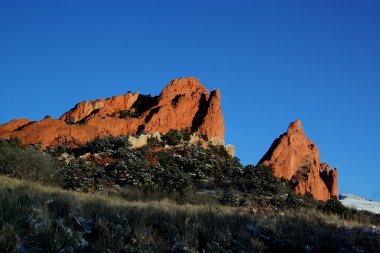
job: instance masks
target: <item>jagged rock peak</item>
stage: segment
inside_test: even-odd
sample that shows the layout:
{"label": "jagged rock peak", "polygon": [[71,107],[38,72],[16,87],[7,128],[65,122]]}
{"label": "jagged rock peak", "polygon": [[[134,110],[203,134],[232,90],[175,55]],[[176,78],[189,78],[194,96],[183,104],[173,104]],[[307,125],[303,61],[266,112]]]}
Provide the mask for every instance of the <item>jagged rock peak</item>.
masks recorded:
{"label": "jagged rock peak", "polygon": [[162,91],[160,95],[161,100],[162,99],[169,98],[173,98],[178,95],[189,94],[193,94],[197,93],[204,94],[208,97],[208,92],[206,88],[200,83],[199,79],[197,79],[193,77],[187,77],[185,78],[180,78],[172,80]]}
{"label": "jagged rock peak", "polygon": [[289,125],[287,132],[287,134],[291,134],[299,132],[303,133],[303,129],[301,123],[301,121],[299,120],[297,120],[293,122]]}
{"label": "jagged rock peak", "polygon": [[301,194],[309,192],[317,199],[322,200],[326,200],[333,196],[338,196],[337,177],[337,169],[331,170],[329,165],[327,163],[321,164],[319,152],[315,144],[307,138],[302,128],[300,120],[297,120],[289,125],[287,132],[283,134],[273,142],[271,146],[267,152],[259,162],[259,163],[273,167],[275,177],[284,178],[291,181],[295,186],[296,191]]}

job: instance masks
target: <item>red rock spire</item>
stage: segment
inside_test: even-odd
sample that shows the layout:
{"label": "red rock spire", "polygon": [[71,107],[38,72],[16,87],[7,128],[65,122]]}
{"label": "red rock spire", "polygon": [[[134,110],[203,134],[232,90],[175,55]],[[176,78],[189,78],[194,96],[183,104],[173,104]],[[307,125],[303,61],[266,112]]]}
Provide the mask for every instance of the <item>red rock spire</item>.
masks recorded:
{"label": "red rock spire", "polygon": [[259,162],[259,164],[268,165],[273,168],[275,176],[280,178],[282,177],[293,182],[296,186],[296,192],[303,194],[310,192],[316,199],[323,200],[327,200],[332,196],[338,196],[337,179],[337,169],[331,170],[328,163],[320,164],[320,158],[318,150],[315,144],[309,139],[308,139],[303,131],[300,120],[294,121],[296,122],[291,123],[286,133],[285,133],[275,140],[268,151]]}

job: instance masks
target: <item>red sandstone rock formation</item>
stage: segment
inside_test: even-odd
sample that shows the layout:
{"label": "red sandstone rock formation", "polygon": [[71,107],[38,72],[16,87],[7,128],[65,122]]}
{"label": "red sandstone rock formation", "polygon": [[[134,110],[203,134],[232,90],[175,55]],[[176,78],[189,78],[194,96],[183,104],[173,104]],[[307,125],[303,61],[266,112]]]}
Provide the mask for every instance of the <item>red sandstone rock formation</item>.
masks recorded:
{"label": "red sandstone rock formation", "polygon": [[111,134],[115,136],[123,134],[136,133],[143,131],[149,133],[160,132],[164,134],[171,129],[183,130],[188,129],[199,134],[205,134],[210,138],[214,137],[224,139],[224,123],[220,105],[220,91],[208,92],[205,87],[200,84],[198,79],[189,77],[176,79],[170,82],[157,97],[145,96],[138,93],[121,95],[106,99],[99,99],[92,101],[85,101],[76,105],[73,109],[65,113],[58,119],[47,118],[36,122],[30,122],[26,119],[15,120],[0,126],[0,138],[18,138],[23,144],[39,144],[43,147],[52,146],[73,142],[82,143],[98,137]]}
{"label": "red sandstone rock formation", "polygon": [[100,99],[93,101],[85,101],[80,103],[76,105],[74,109],[70,110],[60,117],[60,119],[65,121],[70,119],[77,122],[83,119],[96,111],[97,116],[107,116],[107,114],[115,111],[124,110],[129,110],[136,101],[139,96],[139,93],[133,93],[128,92],[127,94],[123,95],[115,96],[108,99]]}
{"label": "red sandstone rock formation", "polygon": [[19,118],[21,119],[14,119],[9,122],[6,124],[0,126],[0,133],[2,133],[4,135],[10,134],[14,131],[30,123],[31,123],[28,119],[24,118]]}
{"label": "red sandstone rock formation", "polygon": [[[188,129],[197,134],[204,134],[215,141],[224,139],[224,123],[220,101],[220,90],[215,90],[210,93],[194,78],[180,78],[170,82],[157,97],[145,96],[138,93],[129,93],[105,99],[99,99],[80,103],[57,119],[48,118],[35,122],[31,122],[25,118],[13,120],[6,124],[0,126],[0,138],[17,138],[24,144],[40,144],[42,148],[56,145],[74,143],[80,144],[104,135],[123,135],[131,133],[135,134],[142,131],[153,134],[157,132],[166,133],[171,129],[183,130]],[[325,200],[338,195],[337,176],[337,169],[331,170],[327,163],[320,164],[320,159],[317,147],[305,136],[299,120],[290,125],[287,132],[274,141],[271,147],[258,164],[270,165],[274,170],[275,176],[287,179],[294,183],[296,191],[302,195],[309,191],[316,199]]]}
{"label": "red sandstone rock formation", "polygon": [[282,177],[289,180],[296,185],[296,192],[302,194],[309,192],[318,200],[327,200],[332,196],[338,196],[337,175],[337,169],[331,170],[329,165],[326,163],[321,164],[318,150],[315,144],[313,144],[306,136],[302,129],[301,122],[298,120],[290,124],[288,131],[275,140],[268,151],[259,162],[259,164],[268,165],[273,168],[275,176],[280,178]]}

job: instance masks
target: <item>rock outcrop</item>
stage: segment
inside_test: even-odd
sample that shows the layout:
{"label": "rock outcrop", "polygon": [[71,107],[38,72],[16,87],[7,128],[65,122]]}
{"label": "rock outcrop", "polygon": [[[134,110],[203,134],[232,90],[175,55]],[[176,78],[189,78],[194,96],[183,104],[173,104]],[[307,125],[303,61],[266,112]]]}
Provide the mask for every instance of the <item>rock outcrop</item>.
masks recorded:
{"label": "rock outcrop", "polygon": [[16,130],[20,129],[20,128],[29,124],[30,123],[31,123],[28,119],[24,118],[19,118],[21,119],[14,119],[9,122],[6,124],[0,126],[1,131],[0,132],[1,133],[4,135],[10,134]]}
{"label": "rock outcrop", "polygon": [[60,119],[65,121],[69,120],[75,122],[79,122],[87,117],[92,114],[96,114],[97,116],[104,117],[113,112],[123,110],[129,110],[139,97],[139,93],[133,93],[129,92],[124,95],[115,96],[108,99],[100,99],[93,101],[85,101],[76,105],[74,109],[70,110],[60,117]]}
{"label": "rock outcrop", "polygon": [[291,123],[286,133],[285,133],[275,140],[268,151],[259,162],[259,164],[267,165],[272,167],[275,176],[281,178],[281,177],[291,181],[295,186],[296,193],[304,194],[308,192],[312,194],[316,199],[326,201],[332,196],[338,196],[337,175],[337,169],[331,170],[329,165],[326,163],[320,164],[320,156],[317,147],[312,141],[308,139],[302,129],[301,122],[298,120],[292,123]]}
{"label": "rock outcrop", "polygon": [[[210,145],[224,145],[224,122],[221,107],[221,95],[219,90],[214,90],[210,93],[197,79],[191,77],[176,79],[170,82],[162,91],[160,95],[154,97],[131,92],[106,99],[99,99],[92,101],[83,101],[57,119],[46,117],[39,121],[30,121],[24,118],[13,120],[0,126],[0,138],[18,138],[22,144],[38,145],[42,148],[64,144],[69,145],[81,144],[97,138],[109,135],[117,136],[131,134],[148,133],[139,137],[129,137],[133,148],[145,146],[151,136],[160,139],[160,134],[166,134],[170,129],[183,130],[191,130],[192,134],[189,143],[197,143],[206,148]],[[330,166],[326,163],[321,164],[318,149],[304,134],[300,121],[295,121],[289,126],[288,131],[275,140],[270,148],[258,164],[268,165],[273,168],[275,177],[288,179],[295,187],[296,192],[303,194],[310,192],[316,199],[326,200],[333,196],[338,196],[337,169],[331,170]],[[230,155],[234,157],[235,151],[233,146],[227,144],[226,150]],[[201,134],[209,138],[200,138]]]}
{"label": "rock outcrop", "polygon": [[42,147],[55,146],[72,142],[80,144],[101,136],[134,134],[144,132],[153,134],[157,132],[165,134],[171,129],[181,130],[188,129],[195,133],[207,135],[208,138],[224,139],[224,123],[220,101],[220,92],[216,90],[209,93],[207,89],[201,85],[198,79],[190,77],[176,79],[172,81],[164,88],[159,96],[154,97],[142,95],[138,93],[128,93],[106,99],[99,99],[92,101],[85,101],[76,105],[73,109],[65,113],[58,119],[47,118],[32,123],[26,119],[15,120],[0,126],[0,138],[17,138],[24,144],[38,144]]}

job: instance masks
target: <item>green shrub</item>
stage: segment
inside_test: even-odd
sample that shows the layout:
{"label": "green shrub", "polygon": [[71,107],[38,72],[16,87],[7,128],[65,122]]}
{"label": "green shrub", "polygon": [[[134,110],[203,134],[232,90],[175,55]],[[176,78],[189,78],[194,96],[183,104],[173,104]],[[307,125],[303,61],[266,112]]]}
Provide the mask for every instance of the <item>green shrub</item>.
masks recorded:
{"label": "green shrub", "polygon": [[127,185],[132,185],[144,187],[148,187],[152,186],[153,182],[153,177],[151,167],[150,167],[146,158],[148,152],[146,147],[135,149],[131,149],[124,147],[126,148],[119,148],[115,155],[118,159],[114,164],[107,167],[106,170],[109,176],[115,178],[117,183],[122,186]]}
{"label": "green shrub", "polygon": [[117,183],[122,186],[137,186],[146,191],[163,191],[169,193],[176,193],[183,195],[190,190],[192,184],[190,175],[184,171],[182,164],[177,160],[174,154],[160,153],[153,157],[156,162],[153,164],[149,164],[147,157],[152,155],[148,147],[144,147],[137,149],[125,149],[119,150],[117,157],[119,158],[115,164],[107,167],[107,172],[110,177],[115,178]]}
{"label": "green shrub", "polygon": [[248,193],[252,193],[256,195],[272,196],[281,192],[282,191],[287,191],[288,189],[286,185],[280,180],[273,175],[272,168],[268,166],[259,165],[259,166],[248,165],[244,168],[243,173],[238,173],[233,182],[236,187],[242,191]]}
{"label": "green shrub", "polygon": [[10,147],[21,147],[21,143],[20,142],[17,138],[13,138],[7,139],[0,138],[0,150],[1,148]]}
{"label": "green shrub", "polygon": [[151,137],[149,138],[148,139],[148,145],[151,147],[155,147],[162,146],[165,144],[156,137]]}
{"label": "green shrub", "polygon": [[182,141],[182,137],[179,131],[177,130],[171,129],[167,134],[163,136],[164,138],[164,139],[168,145],[173,146],[177,145]]}
{"label": "green shrub", "polygon": [[183,171],[191,175],[196,179],[200,179],[203,178],[213,176],[218,167],[217,164],[210,153],[206,150],[199,146],[188,146],[181,148],[177,148],[170,153],[161,153],[156,156],[161,165],[165,167],[166,164],[171,166],[175,166],[179,168]]}
{"label": "green shrub", "polygon": [[81,159],[77,159],[64,166],[60,171],[60,183],[63,188],[78,191],[91,191],[95,190],[95,178],[99,177],[100,178],[104,177],[104,169],[93,164],[85,161]]}
{"label": "green shrub", "polygon": [[129,110],[120,110],[119,112],[120,118],[127,119],[131,118],[135,118],[139,116],[140,115],[136,112],[132,112]]}
{"label": "green shrub", "polygon": [[123,186],[130,185],[139,186],[143,188],[148,188],[154,185],[154,177],[152,169],[147,164],[146,160],[140,159],[132,160],[129,155],[129,159],[124,159],[120,161],[113,166],[108,167],[108,174],[112,171],[116,172],[116,181],[119,185]]}
{"label": "green shrub", "polygon": [[168,145],[173,146],[177,145],[185,141],[189,141],[191,136],[191,132],[189,130],[185,130],[181,131],[175,129],[171,129],[167,134],[163,136],[163,138],[166,142]]}
{"label": "green shrub", "polygon": [[67,124],[73,125],[71,124],[76,124],[76,120],[75,122],[74,118],[70,118],[65,121]]}
{"label": "green shrub", "polygon": [[57,172],[60,167],[59,161],[45,153],[42,153],[30,147],[18,147],[13,141],[5,146],[2,142],[3,147],[0,147],[0,174],[7,175],[13,177],[46,183],[54,183],[57,175]]}
{"label": "green shrub", "polygon": [[181,197],[191,190],[192,186],[191,177],[186,173],[176,166],[172,166],[168,164],[163,165],[165,166],[159,165],[155,166],[154,170],[158,172],[157,177],[158,184],[160,188],[169,193],[178,193]]}
{"label": "green shrub", "polygon": [[219,200],[222,204],[233,205],[239,205],[240,203],[240,198],[239,194],[232,188],[230,187],[228,188],[223,190],[221,195],[219,196]]}
{"label": "green shrub", "polygon": [[286,200],[286,205],[291,208],[297,208],[301,206],[301,199],[297,197],[294,193],[292,193],[292,192],[288,194]]}
{"label": "green shrub", "polygon": [[232,157],[228,154],[223,146],[214,146],[210,145],[208,149],[205,150],[209,155],[216,167],[214,174],[215,178],[215,180],[221,182],[225,180],[231,180],[235,178],[243,172],[244,168],[244,167],[240,162],[240,160],[236,157]]}
{"label": "green shrub", "polygon": [[339,214],[339,215],[343,214],[346,210],[347,208],[334,196],[328,200],[325,204],[322,209],[323,212],[328,213]]}
{"label": "green shrub", "polygon": [[58,157],[64,153],[68,153],[69,151],[69,149],[64,145],[58,145],[60,146],[53,147],[49,147],[44,150],[44,152],[52,156],[57,157]]}
{"label": "green shrub", "polygon": [[117,153],[119,148],[125,148],[130,146],[130,144],[128,140],[128,136],[122,136],[122,135],[115,137],[111,135],[104,137],[93,140],[81,146],[77,151],[77,155],[82,155],[86,153],[100,153],[110,155]]}
{"label": "green shrub", "polygon": [[358,221],[359,222],[371,222],[375,224],[379,224],[380,220],[379,217],[377,217],[373,214],[346,207],[334,196],[333,196],[324,204],[322,208],[322,212],[331,214],[335,214],[339,215],[342,219]]}
{"label": "green shrub", "polygon": [[203,140],[208,141],[209,141],[209,139],[207,135],[202,133],[199,135]]}

